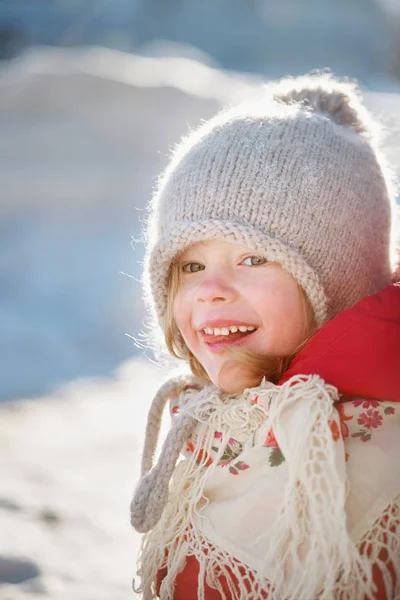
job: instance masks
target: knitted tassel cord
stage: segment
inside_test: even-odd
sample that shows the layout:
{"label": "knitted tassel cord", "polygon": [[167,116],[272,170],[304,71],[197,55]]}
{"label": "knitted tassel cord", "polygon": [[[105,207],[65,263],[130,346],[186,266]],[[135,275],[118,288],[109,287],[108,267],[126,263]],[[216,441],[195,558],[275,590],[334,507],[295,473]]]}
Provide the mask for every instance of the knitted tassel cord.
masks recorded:
{"label": "knitted tassel cord", "polygon": [[185,388],[196,385],[193,378],[185,377],[169,381],[160,388],[153,401],[149,412],[146,430],[145,444],[142,459],[142,477],[135,491],[131,504],[131,525],[140,533],[145,533],[154,527],[159,520],[168,497],[169,482],[173,472],[184,442],[194,429],[195,423],[190,415],[182,414],[174,423],[163,445],[159,460],[153,469],[153,461],[158,439],[163,411],[168,400],[175,395],[179,394]]}

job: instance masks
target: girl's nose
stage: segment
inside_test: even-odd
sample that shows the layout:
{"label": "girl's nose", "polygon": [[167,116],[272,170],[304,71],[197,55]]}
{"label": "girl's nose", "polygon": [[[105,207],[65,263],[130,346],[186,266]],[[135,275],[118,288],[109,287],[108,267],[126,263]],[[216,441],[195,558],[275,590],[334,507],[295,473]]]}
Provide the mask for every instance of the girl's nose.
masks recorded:
{"label": "girl's nose", "polygon": [[196,294],[196,301],[201,302],[213,303],[216,302],[232,302],[238,297],[238,293],[234,286],[224,279],[220,278],[212,277],[203,280],[198,286]]}

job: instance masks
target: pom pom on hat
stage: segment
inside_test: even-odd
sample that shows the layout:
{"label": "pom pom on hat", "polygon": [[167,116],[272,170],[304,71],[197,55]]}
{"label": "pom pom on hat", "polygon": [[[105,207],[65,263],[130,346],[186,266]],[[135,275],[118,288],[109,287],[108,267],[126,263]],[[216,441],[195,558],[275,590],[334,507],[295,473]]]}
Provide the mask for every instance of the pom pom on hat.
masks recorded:
{"label": "pom pom on hat", "polygon": [[344,83],[336,80],[329,75],[314,75],[301,77],[284,79],[273,88],[273,98],[286,104],[299,103],[315,112],[324,114],[336,123],[353,129],[356,133],[369,135],[378,133],[378,128],[363,105],[356,85],[349,82]]}

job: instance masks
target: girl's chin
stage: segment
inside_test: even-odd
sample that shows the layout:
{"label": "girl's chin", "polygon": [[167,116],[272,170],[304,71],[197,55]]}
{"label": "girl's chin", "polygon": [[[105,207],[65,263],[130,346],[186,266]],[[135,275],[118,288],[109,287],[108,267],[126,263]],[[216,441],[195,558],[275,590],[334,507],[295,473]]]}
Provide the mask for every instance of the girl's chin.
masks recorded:
{"label": "girl's chin", "polygon": [[228,363],[223,364],[220,370],[215,376],[210,378],[213,383],[224,392],[235,394],[241,394],[245,389],[257,386],[260,382],[260,380],[255,378],[254,371],[253,373],[243,365],[241,365],[233,361]]}

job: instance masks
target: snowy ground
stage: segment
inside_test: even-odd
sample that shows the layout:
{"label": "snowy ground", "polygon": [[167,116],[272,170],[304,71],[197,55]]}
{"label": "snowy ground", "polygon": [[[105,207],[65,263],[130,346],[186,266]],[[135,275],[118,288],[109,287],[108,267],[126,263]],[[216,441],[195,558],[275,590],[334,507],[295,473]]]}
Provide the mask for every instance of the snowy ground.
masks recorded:
{"label": "snowy ground", "polygon": [[[192,126],[213,114],[222,103],[233,101],[249,93],[252,80],[216,71],[195,61],[179,59],[146,59],[98,51],[72,51],[34,52],[0,72],[0,230],[2,251],[0,255],[1,404],[0,437],[0,600],[20,600],[32,597],[56,600],[120,600],[131,597],[130,587],[138,541],[129,526],[129,503],[138,468],[143,428],[150,400],[162,377],[150,362],[133,357],[134,345],[124,332],[138,336],[143,312],[138,281],[119,274],[124,271],[139,279],[143,247],[130,239],[138,237],[144,207],[160,169],[166,163],[169,146]],[[392,91],[367,95],[368,106],[383,118],[389,130],[400,132],[400,96]],[[387,136],[388,157],[395,166],[400,160],[400,133]],[[109,378],[80,380],[79,376],[114,372]]]}
{"label": "snowy ground", "polygon": [[30,597],[58,600],[124,600],[131,596],[131,582],[135,568],[135,559],[140,537],[132,531],[129,522],[129,505],[134,483],[138,477],[138,462],[148,404],[160,381],[160,374],[148,363],[134,360],[122,367],[113,379],[75,383],[56,394],[41,400],[8,405],[2,408],[0,427],[0,519],[1,525],[0,550],[0,600],[18,600]]}

